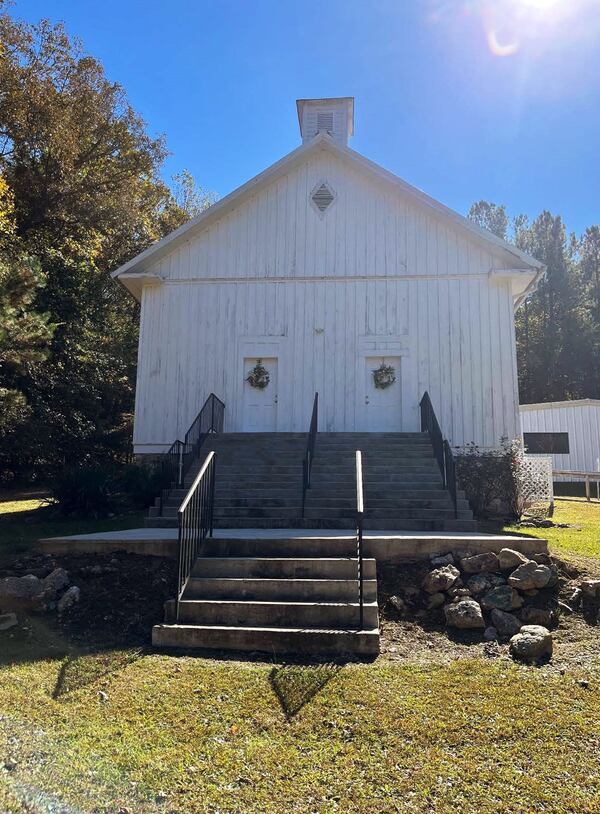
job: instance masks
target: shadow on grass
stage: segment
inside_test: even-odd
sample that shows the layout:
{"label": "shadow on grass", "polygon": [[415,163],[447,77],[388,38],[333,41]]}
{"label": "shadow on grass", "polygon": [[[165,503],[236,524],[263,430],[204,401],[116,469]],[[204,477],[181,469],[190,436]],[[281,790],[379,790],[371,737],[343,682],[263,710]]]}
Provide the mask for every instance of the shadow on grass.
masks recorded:
{"label": "shadow on grass", "polygon": [[331,663],[314,665],[300,665],[290,664],[273,668],[270,673],[269,680],[274,693],[278,699],[285,715],[288,720],[292,719],[299,711],[315,697],[321,689],[339,673],[343,665]]}
{"label": "shadow on grass", "polygon": [[143,657],[144,653],[140,648],[127,650],[112,650],[76,655],[68,655],[60,669],[52,695],[53,700],[59,699],[63,696],[86,687],[105,677],[121,671],[130,664]]}

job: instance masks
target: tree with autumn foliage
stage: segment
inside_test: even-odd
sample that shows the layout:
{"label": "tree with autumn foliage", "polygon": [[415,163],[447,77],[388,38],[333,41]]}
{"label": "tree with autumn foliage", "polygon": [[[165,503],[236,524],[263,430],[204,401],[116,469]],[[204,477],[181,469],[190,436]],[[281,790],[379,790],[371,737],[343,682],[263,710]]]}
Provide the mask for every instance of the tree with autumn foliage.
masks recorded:
{"label": "tree with autumn foliage", "polygon": [[22,23],[5,13],[0,15],[0,170],[4,188],[4,235],[0,265],[0,309],[13,314],[0,335],[0,347],[18,346],[17,330],[29,338],[18,362],[14,351],[0,351],[0,384],[4,399],[10,398],[10,418],[3,423],[0,471],[18,477],[45,477],[66,463],[124,457],[130,444],[137,341],[138,306],[129,295],[108,277],[111,271],[178,226],[211,199],[196,190],[189,174],[182,173],[177,180],[177,198],[159,176],[166,153],[164,138],[152,138],[129,103],[122,86],[108,80],[100,63],[68,36],[62,25]]}

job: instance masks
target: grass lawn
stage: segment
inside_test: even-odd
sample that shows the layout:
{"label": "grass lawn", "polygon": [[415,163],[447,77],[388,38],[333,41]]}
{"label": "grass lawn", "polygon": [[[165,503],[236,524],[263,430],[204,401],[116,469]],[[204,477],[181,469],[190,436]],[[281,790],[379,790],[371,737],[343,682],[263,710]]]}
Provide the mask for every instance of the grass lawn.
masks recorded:
{"label": "grass lawn", "polygon": [[[539,668],[517,666],[505,656],[473,658],[468,648],[452,662],[412,653],[399,663],[384,655],[373,664],[303,665],[164,655],[121,647],[110,650],[78,649],[45,617],[33,617],[19,627],[0,633],[0,811],[128,814],[272,814],[344,814],[402,812],[425,814],[528,814],[533,811],[590,814],[600,811],[600,647],[580,654],[578,641],[566,631],[576,658]],[[520,529],[550,539],[553,550],[565,558],[600,558],[600,507],[566,499],[557,505],[556,522],[576,522],[582,529]],[[12,510],[0,518],[0,549],[68,530],[42,518],[23,527],[19,516],[36,517],[47,510],[28,507],[24,513]],[[123,517],[113,521],[124,528]]]}
{"label": "grass lawn", "polygon": [[0,672],[4,739],[1,752],[16,764],[4,786],[21,796],[43,788],[47,803],[58,796],[81,812],[181,812],[431,812],[597,812],[600,808],[600,673],[586,690],[571,675],[549,674],[504,663],[462,660],[448,667],[365,665],[290,667],[150,655],[139,658],[118,652],[111,656],[82,658],[80,663],[50,660],[14,665]]}
{"label": "grass lawn", "polygon": [[571,524],[574,528],[521,528],[513,526],[503,527],[506,533],[517,533],[547,539],[552,553],[568,559],[587,558],[600,559],[600,502],[596,501],[588,503],[584,498],[563,498],[556,500],[553,521],[557,523]]}
{"label": "grass lawn", "polygon": [[39,492],[21,493],[16,494],[0,493],[0,565],[32,549],[38,539],[46,537],[130,528],[143,526],[144,512],[138,512],[101,519],[66,519],[56,515],[55,509],[49,505],[45,495]]}

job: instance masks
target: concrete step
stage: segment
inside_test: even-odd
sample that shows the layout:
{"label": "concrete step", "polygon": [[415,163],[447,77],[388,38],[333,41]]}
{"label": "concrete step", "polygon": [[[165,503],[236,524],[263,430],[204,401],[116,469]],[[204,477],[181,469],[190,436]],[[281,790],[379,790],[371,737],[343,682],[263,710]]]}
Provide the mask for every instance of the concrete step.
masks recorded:
{"label": "concrete step", "polygon": [[[230,600],[183,600],[179,603],[179,624],[209,625],[251,627],[318,628],[359,628],[359,602],[351,603],[256,601]],[[378,627],[378,610],[376,601],[363,605],[363,624],[370,629]]]}
{"label": "concrete step", "polygon": [[[291,500],[296,505],[301,497],[301,491],[297,484],[291,487],[248,489],[238,489],[230,490],[217,487],[215,491],[215,501],[220,505],[231,502],[231,505],[240,505],[236,501],[243,501],[259,505],[264,501],[276,500],[286,502]],[[378,500],[415,502],[422,501],[443,501],[447,503],[450,497],[441,485],[436,489],[413,490],[393,488],[388,484],[386,488],[375,490],[365,490],[365,500],[374,506]],[[346,487],[339,486],[332,488],[323,487],[308,489],[306,496],[307,502],[321,501],[344,501],[353,501],[353,506],[356,501],[354,484],[350,484]],[[179,507],[185,496],[185,491],[181,490],[183,494],[175,496],[173,493],[163,500],[163,506]],[[266,503],[264,505],[278,505]],[[458,499],[464,501],[463,497]]]}
{"label": "concrete step", "polygon": [[320,439],[329,440],[329,439],[336,440],[356,439],[377,440],[412,439],[418,440],[423,439],[429,441],[429,437],[427,433],[415,432],[370,432],[366,431],[350,432],[335,432],[319,431],[316,438]]}
{"label": "concrete step", "polygon": [[[400,522],[405,519],[449,519],[454,518],[454,510],[449,501],[446,508],[399,508],[395,505],[391,505],[385,508],[374,508],[367,506],[364,513],[365,518],[383,518],[393,516]],[[215,506],[214,513],[214,518],[222,518],[244,516],[248,518],[283,518],[301,512],[300,500],[295,505],[277,506],[267,506],[261,505],[240,507],[230,506]],[[305,511],[305,517],[310,518],[322,517],[323,519],[348,516],[355,510],[355,503],[349,506],[315,506],[307,504]],[[470,510],[458,509],[458,519],[470,519],[472,515]],[[168,516],[169,511],[175,518],[176,510],[168,508],[163,516]]]}
{"label": "concrete step", "polygon": [[184,649],[209,649],[243,651],[253,651],[282,654],[289,653],[301,654],[340,655],[348,654],[368,656],[376,656],[379,652],[379,629],[357,631],[351,630],[314,630],[299,628],[212,626],[172,625],[158,625],[153,628],[152,639],[154,647]]}
{"label": "concrete step", "polygon": [[[358,593],[358,579],[274,579],[238,577],[234,578],[225,577],[211,578],[190,577],[185,590],[185,599],[230,599],[269,601],[279,600],[288,602],[297,601],[337,602],[342,601],[349,602],[356,601]],[[375,579],[364,579],[364,601],[377,601],[377,583]]]}
{"label": "concrete step", "polygon": [[[290,451],[279,450],[268,447],[257,447],[253,448],[245,447],[241,449],[232,448],[228,451],[216,449],[217,458],[220,462],[229,463],[234,462],[251,463],[253,456],[262,461],[275,463],[279,460],[300,462],[304,456],[305,450]],[[412,446],[396,447],[388,445],[384,448],[362,450],[364,461],[388,461],[393,462],[405,460],[433,460],[433,452],[431,447],[425,446],[421,448]],[[337,448],[328,449],[319,445],[315,449],[314,461],[322,460],[334,463],[338,461],[354,461],[356,449],[350,447],[341,449]]]}
{"label": "concrete step", "polygon": [[[317,557],[313,558],[239,557],[215,557],[198,557],[192,569],[191,576],[203,578],[235,578],[298,579],[333,579],[352,580],[357,578],[357,560],[353,559]],[[376,564],[374,559],[364,559],[363,564],[363,575],[365,579],[376,579]]]}
{"label": "concrete step", "polygon": [[[387,516],[392,515],[398,517],[440,517],[454,516],[454,507],[449,497],[436,500],[368,500],[365,517]],[[287,514],[302,513],[300,499],[271,499],[267,498],[250,500],[243,499],[231,500],[215,500],[214,517],[224,517],[232,515],[242,515],[262,517],[277,517]],[[325,499],[311,497],[306,500],[305,514],[312,517],[320,514],[325,518],[336,514],[348,515],[356,510],[356,500],[352,498]],[[461,500],[458,504],[458,517],[470,519],[470,508],[467,501]],[[177,504],[164,506],[161,517],[177,517],[178,511]],[[150,516],[159,517],[158,510],[148,512]]]}

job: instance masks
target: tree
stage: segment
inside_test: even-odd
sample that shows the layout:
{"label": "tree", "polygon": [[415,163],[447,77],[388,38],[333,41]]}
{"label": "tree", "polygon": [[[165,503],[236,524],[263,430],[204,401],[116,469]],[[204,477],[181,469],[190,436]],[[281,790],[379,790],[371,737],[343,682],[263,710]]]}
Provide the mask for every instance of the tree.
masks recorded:
{"label": "tree", "polygon": [[486,229],[502,239],[506,240],[508,232],[508,217],[505,207],[481,200],[473,204],[469,210],[468,217],[476,223],[482,228]]}
{"label": "tree", "polygon": [[191,218],[205,210],[209,206],[213,204],[216,200],[215,194],[198,187],[191,173],[187,169],[173,176],[172,180],[174,185],[173,194],[175,204]]}
{"label": "tree", "polygon": [[[15,238],[14,207],[12,194],[4,178],[0,175],[0,443],[18,429],[28,415],[29,406],[20,384],[29,367],[45,358],[54,327],[49,322],[48,316],[30,308],[37,294],[45,283],[38,261],[19,253]],[[2,474],[2,462],[0,458],[0,478]]]}
{"label": "tree", "polygon": [[27,257],[36,257],[38,265],[29,265],[28,310],[46,315],[47,325],[56,325],[46,354],[30,360],[20,375],[20,390],[28,408],[21,416],[21,429],[7,445],[14,453],[12,467],[23,475],[50,473],[65,462],[124,456],[130,443],[137,340],[138,305],[110,279],[108,273],[189,218],[185,205],[202,203],[189,195],[180,205],[159,175],[166,152],[164,138],[151,138],[119,85],[108,81],[99,62],[83,52],[81,45],[68,37],[63,27],[44,20],[35,25],[17,22],[5,14],[0,18],[0,170],[14,195],[14,239]]}
{"label": "tree", "polygon": [[578,282],[581,295],[581,301],[583,324],[583,334],[586,340],[584,348],[586,359],[586,370],[589,392],[600,395],[600,226],[593,226],[586,229],[580,240],[576,242],[575,248],[578,254]]}
{"label": "tree", "polygon": [[[516,314],[516,325],[520,399],[523,403],[600,396],[600,227],[589,227],[580,239],[568,235],[561,217],[544,210],[532,223],[525,215],[515,216],[510,233],[512,241],[520,248],[545,264],[546,274],[532,294]],[[509,232],[505,207],[481,201],[471,207],[469,217],[505,239]]]}

